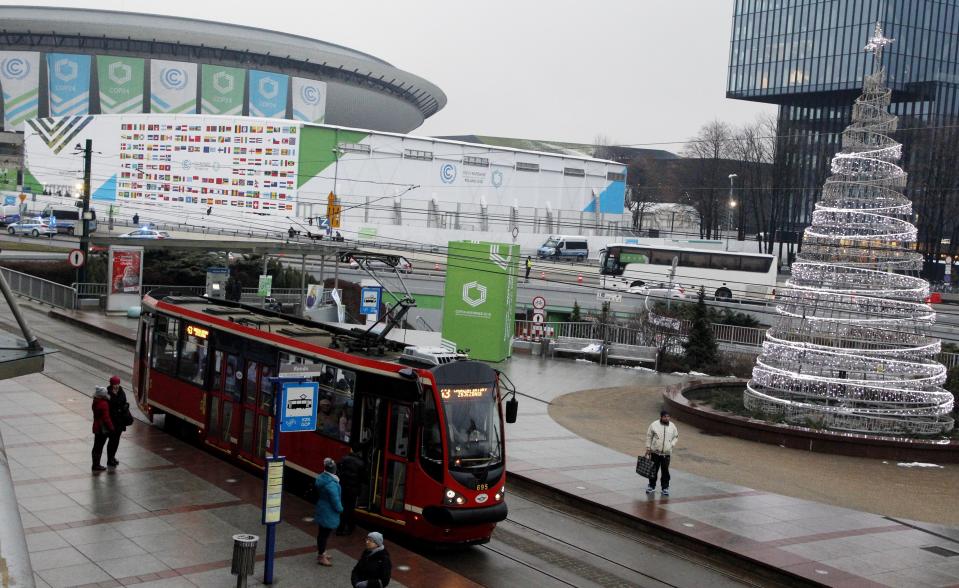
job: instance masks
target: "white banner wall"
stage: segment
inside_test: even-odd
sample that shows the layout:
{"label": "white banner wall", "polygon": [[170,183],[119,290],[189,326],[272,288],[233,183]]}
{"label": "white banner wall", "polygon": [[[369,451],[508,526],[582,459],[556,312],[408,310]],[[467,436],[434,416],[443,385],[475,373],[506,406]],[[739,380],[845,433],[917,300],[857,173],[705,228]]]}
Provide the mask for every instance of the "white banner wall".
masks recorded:
{"label": "white banner wall", "polygon": [[327,96],[327,83],[296,77],[292,77],[292,106],[294,119],[314,123],[323,123],[325,119],[325,111]]}
{"label": "white banner wall", "polygon": [[4,128],[8,131],[22,131],[26,120],[37,117],[38,113],[40,53],[36,52],[24,52],[0,51],[0,84],[2,90],[4,109]]}
{"label": "white banner wall", "polygon": [[152,113],[182,113],[195,114],[197,110],[197,64],[193,63],[159,60],[150,61],[151,97],[150,109]]}

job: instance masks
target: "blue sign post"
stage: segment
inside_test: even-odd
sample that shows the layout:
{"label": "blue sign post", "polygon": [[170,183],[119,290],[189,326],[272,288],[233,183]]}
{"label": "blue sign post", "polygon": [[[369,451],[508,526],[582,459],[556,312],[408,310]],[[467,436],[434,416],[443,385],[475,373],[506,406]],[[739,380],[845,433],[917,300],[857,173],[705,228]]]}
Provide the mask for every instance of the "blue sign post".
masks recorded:
{"label": "blue sign post", "polygon": [[272,442],[272,457],[267,459],[267,469],[264,482],[263,513],[263,522],[267,527],[264,567],[264,584],[273,584],[276,534],[276,525],[281,521],[282,480],[285,458],[280,456],[280,432],[291,432],[315,431],[317,422],[317,405],[319,393],[319,384],[302,378],[271,378],[274,385],[274,426]]}
{"label": "blue sign post", "polygon": [[378,315],[380,307],[382,294],[382,288],[377,286],[366,286],[361,289],[360,309],[360,313],[366,315]]}

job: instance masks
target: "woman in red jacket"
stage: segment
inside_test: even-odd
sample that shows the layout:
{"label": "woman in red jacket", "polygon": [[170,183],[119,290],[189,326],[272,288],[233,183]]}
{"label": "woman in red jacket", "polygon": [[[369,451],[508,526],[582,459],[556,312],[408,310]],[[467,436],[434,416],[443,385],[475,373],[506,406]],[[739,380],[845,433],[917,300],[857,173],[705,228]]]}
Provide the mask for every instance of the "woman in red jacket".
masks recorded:
{"label": "woman in red jacket", "polygon": [[110,416],[110,411],[109,394],[106,388],[102,386],[97,386],[94,394],[92,406],[93,418],[93,424],[92,431],[94,435],[94,445],[92,451],[92,472],[104,471],[106,468],[100,465],[103,449],[113,431],[114,433],[115,428]]}

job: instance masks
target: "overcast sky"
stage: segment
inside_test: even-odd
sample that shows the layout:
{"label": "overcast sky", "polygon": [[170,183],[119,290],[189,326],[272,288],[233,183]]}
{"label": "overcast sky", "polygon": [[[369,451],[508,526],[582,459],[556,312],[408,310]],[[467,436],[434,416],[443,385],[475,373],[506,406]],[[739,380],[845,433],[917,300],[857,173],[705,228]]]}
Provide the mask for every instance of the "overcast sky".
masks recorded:
{"label": "overcast sky", "polygon": [[590,142],[600,134],[619,144],[671,143],[655,146],[675,151],[705,123],[718,118],[739,125],[775,107],[724,98],[733,0],[605,0],[597,2],[578,0],[490,0],[467,2],[453,0],[279,1],[166,0],[159,2],[140,0],[83,0],[50,2],[3,3],[98,8],[174,15],[242,24],[289,32],[340,44],[371,54],[435,83],[448,95],[448,105],[413,133],[428,135],[477,134],[538,139]]}

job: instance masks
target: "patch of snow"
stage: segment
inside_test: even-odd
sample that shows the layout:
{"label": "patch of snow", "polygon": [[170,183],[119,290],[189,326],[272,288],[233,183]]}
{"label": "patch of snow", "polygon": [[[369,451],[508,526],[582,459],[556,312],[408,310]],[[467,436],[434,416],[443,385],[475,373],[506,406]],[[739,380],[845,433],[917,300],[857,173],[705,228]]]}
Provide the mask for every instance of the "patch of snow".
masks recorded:
{"label": "patch of snow", "polygon": [[918,462],[910,462],[908,463],[904,462],[900,462],[896,465],[900,467],[911,468],[931,468],[942,469],[945,467],[937,464]]}
{"label": "patch of snow", "polygon": [[602,351],[602,345],[594,343],[588,345],[581,349],[582,352],[591,353],[598,353]]}
{"label": "patch of snow", "polygon": [[704,373],[695,371],[691,371],[687,373],[692,376],[709,376],[709,374]]}

